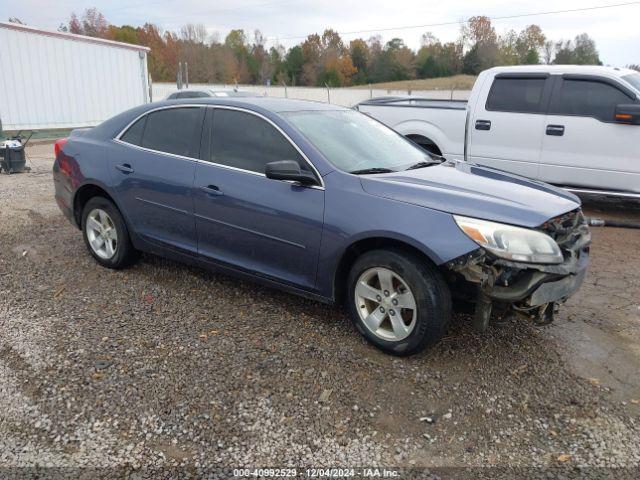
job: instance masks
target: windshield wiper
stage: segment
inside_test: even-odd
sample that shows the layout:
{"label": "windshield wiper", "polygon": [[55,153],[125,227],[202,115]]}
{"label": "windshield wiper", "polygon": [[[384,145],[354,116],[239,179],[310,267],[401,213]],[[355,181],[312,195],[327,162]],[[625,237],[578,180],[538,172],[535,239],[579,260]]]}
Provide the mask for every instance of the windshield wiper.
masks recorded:
{"label": "windshield wiper", "polygon": [[391,173],[396,171],[388,168],[380,167],[373,167],[375,168],[370,168],[352,171],[349,173],[358,175],[359,174],[366,174],[387,173]]}
{"label": "windshield wiper", "polygon": [[434,165],[438,165],[442,163],[441,161],[422,161],[412,165],[407,168],[406,169],[406,170],[410,170],[422,168]]}

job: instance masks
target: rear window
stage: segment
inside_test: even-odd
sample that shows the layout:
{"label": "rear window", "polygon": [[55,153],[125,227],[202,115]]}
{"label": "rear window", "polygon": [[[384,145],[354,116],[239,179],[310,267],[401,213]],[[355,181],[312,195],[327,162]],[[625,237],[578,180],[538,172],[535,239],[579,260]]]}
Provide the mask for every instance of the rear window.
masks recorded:
{"label": "rear window", "polygon": [[121,138],[122,141],[135,145],[140,146],[142,143],[142,137],[144,130],[146,119],[146,115],[133,124],[126,132]]}
{"label": "rear window", "polygon": [[498,78],[494,79],[489,95],[486,106],[486,110],[495,111],[526,113],[540,113],[542,110],[542,96],[546,78]]}
{"label": "rear window", "polygon": [[201,118],[202,108],[172,108],[149,113],[147,119],[142,141],[142,147],[162,152],[191,157],[197,157],[199,150],[199,140],[202,122]]}
{"label": "rear window", "polygon": [[157,151],[195,158],[199,156],[199,148],[204,109],[197,107],[186,107],[165,109],[153,112],[143,117],[131,126],[120,138],[124,142]]}

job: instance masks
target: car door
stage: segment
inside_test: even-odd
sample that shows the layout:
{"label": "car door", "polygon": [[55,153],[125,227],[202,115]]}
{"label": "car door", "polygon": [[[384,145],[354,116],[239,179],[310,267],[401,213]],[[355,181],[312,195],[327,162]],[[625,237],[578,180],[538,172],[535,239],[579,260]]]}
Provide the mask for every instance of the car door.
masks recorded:
{"label": "car door", "polygon": [[[195,212],[199,253],[207,258],[309,290],[314,288],[323,222],[325,192],[320,177],[293,142],[267,118],[252,112],[225,108],[208,109],[203,143],[207,145],[204,160],[197,165],[194,188]],[[302,186],[294,183],[268,179],[264,174],[266,163],[280,160],[297,160],[303,169],[313,172],[318,178],[318,186]]]}
{"label": "car door", "polygon": [[137,120],[118,138],[109,153],[111,173],[118,199],[132,227],[143,239],[197,254],[197,245],[193,212],[192,187],[199,150],[205,107],[171,107],[153,111]]}
{"label": "car door", "polygon": [[473,110],[470,125],[470,142],[468,150],[468,159],[476,163],[508,171],[532,178],[537,177],[538,165],[542,143],[546,104],[550,91],[548,75],[535,73],[527,74],[499,74],[495,76],[493,82],[484,86],[479,98],[488,98],[484,104],[478,103]]}
{"label": "car door", "polygon": [[619,104],[639,103],[633,93],[613,80],[604,78],[572,75],[564,75],[557,79],[545,124],[545,133],[540,164],[539,179],[555,184],[596,189],[640,192],[640,126],[614,123],[615,108]]}

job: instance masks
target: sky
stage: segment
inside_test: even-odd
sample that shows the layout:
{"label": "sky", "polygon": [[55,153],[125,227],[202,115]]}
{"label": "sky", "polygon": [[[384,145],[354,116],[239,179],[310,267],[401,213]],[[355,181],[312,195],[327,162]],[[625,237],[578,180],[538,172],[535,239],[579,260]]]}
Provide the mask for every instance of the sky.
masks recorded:
{"label": "sky", "polygon": [[[18,17],[23,23],[39,27],[56,29],[61,22],[66,22],[71,12],[75,12],[80,16],[85,9],[94,6],[103,13],[109,22],[117,25],[126,24],[137,26],[147,22],[155,23],[163,29],[177,31],[186,23],[203,23],[210,33],[222,40],[231,29],[242,28],[250,37],[255,29],[259,29],[272,45],[276,42],[288,47],[300,42],[309,33],[321,33],[326,28],[337,30],[346,41],[358,37],[367,38],[377,33],[386,41],[394,37],[401,37],[409,47],[418,48],[422,34],[429,30],[442,41],[453,41],[459,34],[459,23],[475,15],[498,17],[628,3],[634,4],[611,8],[507,19],[497,19],[492,21],[499,35],[511,29],[518,31],[533,23],[540,25],[547,37],[553,40],[572,39],[578,34],[586,32],[595,40],[603,63],[607,65],[620,66],[640,63],[640,1],[618,0],[539,0],[535,2],[520,0],[487,0],[480,2],[469,0],[325,0],[222,0],[210,1],[184,0],[113,0],[109,1],[57,0],[0,0],[0,20],[5,21],[10,17]],[[440,23],[454,23],[450,25],[426,26]],[[394,29],[408,26],[417,26],[413,28]]]}

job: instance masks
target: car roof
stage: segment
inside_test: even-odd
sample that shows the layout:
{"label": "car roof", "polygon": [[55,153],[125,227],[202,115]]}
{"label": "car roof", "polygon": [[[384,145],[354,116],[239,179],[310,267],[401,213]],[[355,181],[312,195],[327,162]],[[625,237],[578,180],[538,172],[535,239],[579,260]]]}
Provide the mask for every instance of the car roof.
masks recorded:
{"label": "car roof", "polygon": [[184,104],[199,104],[229,106],[235,106],[248,108],[261,109],[277,113],[304,111],[326,111],[349,110],[343,107],[322,102],[271,97],[208,97],[204,98],[195,98],[179,99],[154,103],[148,105],[154,105],[159,108],[163,104],[171,105]]}
{"label": "car roof", "polygon": [[569,73],[573,74],[594,75],[600,75],[620,77],[637,72],[627,68],[621,68],[608,66],[586,65],[521,65],[517,66],[512,66],[494,67],[489,70],[494,73],[508,73],[529,72],[558,74]]}

